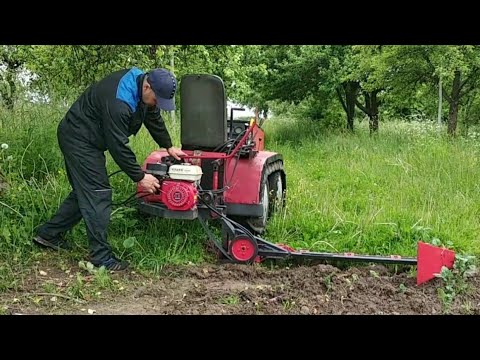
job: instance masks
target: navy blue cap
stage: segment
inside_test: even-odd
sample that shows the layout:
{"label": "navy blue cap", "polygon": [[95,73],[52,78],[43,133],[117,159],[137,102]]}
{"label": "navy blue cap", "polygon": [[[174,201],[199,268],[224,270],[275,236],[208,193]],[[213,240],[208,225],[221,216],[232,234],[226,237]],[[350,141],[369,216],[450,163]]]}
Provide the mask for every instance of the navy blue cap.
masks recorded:
{"label": "navy blue cap", "polygon": [[176,109],[175,102],[175,94],[177,87],[177,82],[175,76],[169,71],[163,68],[159,68],[157,69],[151,70],[148,74],[147,80],[151,86],[156,96],[157,103],[157,107],[165,111],[172,111]]}

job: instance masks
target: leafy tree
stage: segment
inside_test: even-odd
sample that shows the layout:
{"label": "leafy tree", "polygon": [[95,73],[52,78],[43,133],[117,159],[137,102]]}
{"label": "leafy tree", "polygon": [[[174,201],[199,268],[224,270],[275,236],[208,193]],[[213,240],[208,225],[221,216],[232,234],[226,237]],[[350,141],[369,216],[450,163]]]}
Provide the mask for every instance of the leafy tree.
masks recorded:
{"label": "leafy tree", "polygon": [[456,132],[460,107],[469,103],[470,97],[475,96],[475,91],[480,81],[480,47],[476,45],[449,46],[445,45],[411,46],[390,46],[388,61],[391,69],[391,73],[395,75],[390,77],[398,89],[409,87],[416,88],[421,84],[429,85],[432,93],[440,86],[444,97],[449,104],[448,121],[448,134],[453,136]]}
{"label": "leafy tree", "polygon": [[30,50],[28,46],[0,45],[0,97],[3,101],[4,106],[9,110],[13,110],[17,97],[18,92],[17,77],[19,73],[26,61]]}

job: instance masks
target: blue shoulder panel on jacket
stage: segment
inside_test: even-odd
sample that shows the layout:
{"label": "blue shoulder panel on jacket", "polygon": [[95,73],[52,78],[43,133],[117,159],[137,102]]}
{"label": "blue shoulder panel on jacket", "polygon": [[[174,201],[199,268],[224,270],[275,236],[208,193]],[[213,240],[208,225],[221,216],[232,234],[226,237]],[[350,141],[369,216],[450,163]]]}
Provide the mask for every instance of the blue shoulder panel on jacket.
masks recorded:
{"label": "blue shoulder panel on jacket", "polygon": [[129,106],[133,112],[135,111],[139,101],[140,97],[136,80],[137,76],[144,73],[144,72],[139,69],[134,67],[123,76],[118,84],[116,97],[120,100],[125,101]]}

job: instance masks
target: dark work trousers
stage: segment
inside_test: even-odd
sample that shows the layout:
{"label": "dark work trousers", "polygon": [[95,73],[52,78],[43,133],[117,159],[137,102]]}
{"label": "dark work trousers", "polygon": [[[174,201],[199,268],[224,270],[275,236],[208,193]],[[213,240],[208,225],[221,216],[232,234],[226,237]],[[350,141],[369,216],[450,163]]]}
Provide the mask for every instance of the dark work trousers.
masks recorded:
{"label": "dark work trousers", "polygon": [[54,238],[68,231],[83,218],[86,226],[90,252],[90,261],[96,265],[108,260],[113,253],[107,239],[107,230],[110,220],[112,201],[112,192],[106,170],[105,154],[86,141],[75,136],[75,130],[63,119],[58,128],[57,134],[59,145],[64,157],[68,179],[73,189],[61,205],[53,218],[39,228],[37,234],[47,240]]}

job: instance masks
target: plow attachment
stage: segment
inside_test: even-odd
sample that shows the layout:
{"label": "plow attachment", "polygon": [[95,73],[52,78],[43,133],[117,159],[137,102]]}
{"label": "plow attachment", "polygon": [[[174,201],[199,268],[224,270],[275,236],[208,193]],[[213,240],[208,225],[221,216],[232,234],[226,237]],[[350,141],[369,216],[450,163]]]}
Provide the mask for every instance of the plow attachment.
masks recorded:
{"label": "plow attachment", "polygon": [[338,253],[314,252],[294,249],[288,245],[271,243],[251,233],[241,225],[221,215],[224,232],[224,240],[222,244],[216,239],[201,217],[198,218],[211,240],[226,259],[238,263],[248,263],[259,262],[269,259],[292,259],[343,261],[407,265],[417,266],[417,286],[435,278],[435,274],[439,274],[444,266],[452,270],[455,259],[454,251],[419,241],[417,245],[417,257],[404,257],[396,255],[385,256],[365,255],[350,253]]}
{"label": "plow attachment", "polygon": [[326,253],[320,252],[298,251],[286,245],[280,244],[276,245],[268,242],[258,237],[255,237],[259,246],[258,256],[261,258],[301,258],[323,260],[329,260],[352,261],[370,263],[417,265],[417,286],[434,278],[436,274],[440,273],[443,266],[452,269],[455,258],[455,253],[450,250],[438,247],[422,242],[418,242],[417,251],[417,257],[403,257],[396,255],[387,256],[365,255],[350,253]]}

